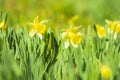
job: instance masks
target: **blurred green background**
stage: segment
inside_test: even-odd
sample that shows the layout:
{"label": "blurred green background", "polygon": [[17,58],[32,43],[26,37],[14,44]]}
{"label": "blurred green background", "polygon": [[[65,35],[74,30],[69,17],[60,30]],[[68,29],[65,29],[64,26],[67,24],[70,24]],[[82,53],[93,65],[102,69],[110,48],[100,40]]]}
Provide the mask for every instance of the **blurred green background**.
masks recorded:
{"label": "blurred green background", "polygon": [[81,25],[81,24],[85,26],[90,25],[95,23],[104,24],[105,24],[105,19],[115,20],[119,20],[120,18],[120,9],[119,11],[120,5],[120,0],[0,0],[0,11],[6,12],[7,11],[14,21],[15,20],[17,21],[15,22],[23,23],[31,20],[38,15],[40,18],[40,20],[44,19],[48,19],[53,23],[56,25],[61,25],[67,23],[70,18],[76,15],[79,16],[79,20],[77,22],[76,20],[76,25]]}

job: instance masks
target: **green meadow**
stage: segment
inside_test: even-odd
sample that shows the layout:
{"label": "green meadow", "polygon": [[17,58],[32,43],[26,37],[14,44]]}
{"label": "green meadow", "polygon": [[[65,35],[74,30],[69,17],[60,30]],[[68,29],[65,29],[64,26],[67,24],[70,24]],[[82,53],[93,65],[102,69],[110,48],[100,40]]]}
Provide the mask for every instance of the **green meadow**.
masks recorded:
{"label": "green meadow", "polygon": [[120,0],[0,0],[0,80],[120,80],[120,9],[119,11],[120,4]]}

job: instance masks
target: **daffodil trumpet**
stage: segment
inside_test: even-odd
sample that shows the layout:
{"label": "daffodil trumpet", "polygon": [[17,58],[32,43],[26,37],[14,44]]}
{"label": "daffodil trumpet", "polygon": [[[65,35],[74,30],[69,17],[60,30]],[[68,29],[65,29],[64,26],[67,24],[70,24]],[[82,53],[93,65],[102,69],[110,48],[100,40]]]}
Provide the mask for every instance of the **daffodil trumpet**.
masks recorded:
{"label": "daffodil trumpet", "polygon": [[104,27],[98,24],[96,24],[95,27],[95,29],[97,33],[98,37],[102,39],[102,38],[106,37],[106,31]]}

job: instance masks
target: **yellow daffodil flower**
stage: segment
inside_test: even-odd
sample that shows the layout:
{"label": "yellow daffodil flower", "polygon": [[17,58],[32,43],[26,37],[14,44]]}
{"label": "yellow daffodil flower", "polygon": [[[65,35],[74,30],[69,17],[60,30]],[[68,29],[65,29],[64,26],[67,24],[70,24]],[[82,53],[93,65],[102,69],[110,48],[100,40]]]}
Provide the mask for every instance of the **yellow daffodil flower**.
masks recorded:
{"label": "yellow daffodil flower", "polygon": [[3,20],[0,24],[0,30],[1,28],[3,32],[6,28],[5,25],[5,21]]}
{"label": "yellow daffodil flower", "polygon": [[30,24],[32,27],[29,33],[29,36],[32,37],[36,34],[38,35],[41,40],[42,40],[42,34],[46,31],[46,27],[43,23],[47,22],[47,20],[44,20],[40,22],[39,23],[38,16],[34,19],[33,23],[30,23]]}
{"label": "yellow daffodil flower", "polygon": [[117,37],[117,36],[120,32],[120,21],[112,21],[106,20],[106,24],[107,23],[109,27],[108,32],[112,34],[114,33],[114,36],[113,36],[115,40]]}
{"label": "yellow daffodil flower", "polygon": [[112,21],[106,20],[107,25],[108,23],[110,33],[113,33],[115,30],[116,33],[120,33],[120,21]]}
{"label": "yellow daffodil flower", "polygon": [[70,26],[74,26],[74,22],[78,20],[80,18],[76,15],[74,16],[73,17],[69,19],[68,24],[69,22]]}
{"label": "yellow daffodil flower", "polygon": [[113,21],[106,20],[107,25],[109,26],[109,30],[108,31],[109,33],[113,33],[116,25],[116,21],[112,22]]}
{"label": "yellow daffodil flower", "polygon": [[69,29],[67,30],[65,30],[62,34],[62,38],[66,40],[65,44],[65,48],[68,48],[70,44],[71,43],[73,47],[77,48],[78,47],[78,43],[79,45],[82,39],[82,37],[81,33],[77,32],[76,34],[74,31],[75,30]]}
{"label": "yellow daffodil flower", "polygon": [[103,63],[100,67],[101,77],[107,79],[108,77],[109,79],[111,75],[111,71],[110,67],[104,64]]}
{"label": "yellow daffodil flower", "polygon": [[104,38],[106,36],[106,32],[104,27],[100,25],[96,25],[97,34],[99,38]]}

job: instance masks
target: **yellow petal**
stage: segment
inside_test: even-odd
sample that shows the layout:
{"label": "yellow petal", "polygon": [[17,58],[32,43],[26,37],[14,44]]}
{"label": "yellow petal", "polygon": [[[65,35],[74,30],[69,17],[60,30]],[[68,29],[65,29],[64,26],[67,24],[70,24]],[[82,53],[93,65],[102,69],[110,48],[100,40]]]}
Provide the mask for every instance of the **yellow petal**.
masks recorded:
{"label": "yellow petal", "polygon": [[76,48],[78,47],[78,44],[73,44],[75,43],[71,42],[72,46]]}
{"label": "yellow petal", "polygon": [[62,33],[62,38],[67,39],[65,40],[70,39],[71,35],[74,34],[71,30],[66,30],[66,31]]}
{"label": "yellow petal", "polygon": [[106,34],[105,28],[99,25],[96,25],[97,33],[97,34],[99,38],[103,38],[107,35]]}
{"label": "yellow petal", "polygon": [[72,34],[70,40],[71,40],[71,44],[76,48],[78,47],[78,43],[79,45],[82,40],[82,37],[80,33],[77,34]]}
{"label": "yellow petal", "polygon": [[108,24],[111,35],[113,33],[116,25],[116,21],[112,21],[106,20],[107,25]]}
{"label": "yellow petal", "polygon": [[115,32],[113,37],[115,41],[117,38],[117,33]]}
{"label": "yellow petal", "polygon": [[64,32],[61,34],[62,38],[63,39],[64,39],[66,35],[66,32]]}
{"label": "yellow petal", "polygon": [[39,19],[38,18],[40,17],[37,16],[34,20],[34,24],[39,23]]}
{"label": "yellow petal", "polygon": [[37,27],[37,32],[41,34],[43,34],[46,30],[46,26],[41,24]]}
{"label": "yellow petal", "polygon": [[42,40],[42,34],[37,33],[38,37]]}
{"label": "yellow petal", "polygon": [[68,48],[70,44],[69,40],[68,39],[65,43],[65,48]]}
{"label": "yellow petal", "polygon": [[6,30],[5,23],[3,20],[0,24],[0,30],[1,28],[4,32],[5,28]]}
{"label": "yellow petal", "polygon": [[3,20],[0,24],[0,28],[4,27],[4,23],[5,24]]}
{"label": "yellow petal", "polygon": [[101,76],[104,78],[110,78],[111,74],[111,70],[107,65],[103,64],[102,64],[100,68]]}
{"label": "yellow petal", "polygon": [[115,31],[117,34],[120,33],[120,23],[118,23],[117,22]]}
{"label": "yellow petal", "polygon": [[40,24],[47,23],[49,21],[47,20],[42,20],[40,23]]}

